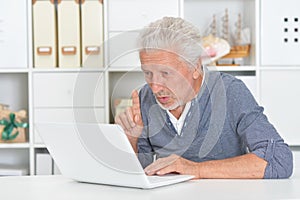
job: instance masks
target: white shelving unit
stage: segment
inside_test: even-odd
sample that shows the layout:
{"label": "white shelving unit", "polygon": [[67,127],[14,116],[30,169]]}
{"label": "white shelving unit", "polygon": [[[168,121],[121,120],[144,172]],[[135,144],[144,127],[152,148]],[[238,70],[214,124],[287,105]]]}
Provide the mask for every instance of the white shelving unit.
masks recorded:
{"label": "white shelving unit", "polygon": [[[28,1],[12,0],[7,2],[1,6],[0,11],[0,53],[1,57],[0,66],[0,89],[1,93],[0,98],[0,102],[9,105],[9,109],[17,111],[21,109],[30,110],[30,95],[31,91],[29,81],[30,83],[31,49],[30,44],[31,40],[30,21],[30,5]],[[5,165],[17,167],[21,169],[27,169],[29,174],[31,155],[31,143],[29,139],[27,143],[0,143],[0,165]],[[26,132],[27,138],[29,138],[30,133]]]}
{"label": "white shelving unit", "polygon": [[288,0],[284,2],[277,0],[273,1],[269,0],[260,1],[261,22],[260,27],[260,62],[259,71],[260,101],[265,106],[265,110],[268,115],[270,120],[275,124],[278,130],[284,137],[289,144],[295,146],[299,146],[300,142],[300,125],[297,121],[300,116],[300,107],[297,105],[300,100],[299,80],[300,70],[300,61],[298,58],[298,53],[300,49],[300,15],[297,9],[300,5],[300,2],[295,0]]}
{"label": "white shelving unit", "polygon": [[[33,126],[34,122],[47,121],[83,121],[112,123],[114,116],[113,101],[118,98],[129,98],[133,89],[141,87],[145,82],[139,66],[138,51],[135,47],[135,40],[139,30],[150,22],[165,16],[183,17],[194,24],[203,32],[207,29],[214,13],[219,20],[227,7],[232,21],[238,13],[242,13],[244,25],[251,29],[251,51],[243,66],[210,67],[210,70],[217,70],[230,73],[244,80],[258,101],[264,105],[269,118],[289,144],[293,145],[293,150],[299,150],[300,142],[300,125],[296,121],[300,116],[300,110],[298,104],[300,100],[299,80],[300,70],[300,62],[296,55],[299,49],[300,42],[296,42],[298,25],[300,33],[300,17],[295,9],[300,3],[296,0],[287,0],[283,6],[280,0],[154,0],[104,0],[103,6],[104,20],[104,68],[33,68],[32,9],[31,0],[9,0],[0,7],[0,51],[1,55],[0,68],[0,103],[10,104],[12,110],[27,109],[30,127],[27,134],[29,142],[22,144],[0,144],[0,163],[11,164],[27,168],[30,175],[35,175],[36,153],[44,153],[46,149]],[[18,36],[24,43],[12,44],[10,51],[5,51],[7,47],[7,31],[14,32],[13,28],[7,24],[19,25],[22,30]],[[273,61],[273,51],[285,47],[276,57],[278,63]],[[274,14],[280,23],[271,23]],[[294,43],[283,42],[287,36]],[[17,6],[18,12],[3,12],[7,10],[15,10]],[[285,28],[294,32],[287,35]],[[286,18],[294,23],[283,22]],[[11,62],[5,61],[1,58],[9,58]],[[281,60],[280,55],[287,55]],[[293,56],[292,62],[288,56]],[[13,51],[16,47],[20,51]],[[299,17],[299,22],[294,21]],[[269,43],[274,40],[279,42]],[[8,8],[4,8],[7,3]],[[271,7],[275,9],[266,9]]]}

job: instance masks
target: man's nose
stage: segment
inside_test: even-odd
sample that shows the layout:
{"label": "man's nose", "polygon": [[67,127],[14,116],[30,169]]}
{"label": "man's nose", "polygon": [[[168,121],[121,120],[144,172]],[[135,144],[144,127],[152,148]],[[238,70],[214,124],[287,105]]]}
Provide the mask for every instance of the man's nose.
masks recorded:
{"label": "man's nose", "polygon": [[150,82],[150,86],[152,90],[152,91],[154,94],[157,93],[163,89],[163,85],[159,83],[156,83],[152,82],[151,84]]}
{"label": "man's nose", "polygon": [[152,79],[151,79],[149,84],[153,92],[154,93],[158,92],[163,89],[163,88],[165,84],[165,83],[162,76],[159,74],[153,74]]}

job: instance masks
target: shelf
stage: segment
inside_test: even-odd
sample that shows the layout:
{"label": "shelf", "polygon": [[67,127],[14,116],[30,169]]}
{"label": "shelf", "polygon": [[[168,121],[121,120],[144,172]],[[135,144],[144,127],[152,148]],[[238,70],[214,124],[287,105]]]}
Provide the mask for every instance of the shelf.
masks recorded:
{"label": "shelf", "polygon": [[208,66],[208,69],[212,71],[242,71],[240,72],[245,71],[256,71],[257,67],[253,66]]}
{"label": "shelf", "polygon": [[140,66],[136,67],[111,67],[107,70],[110,72],[142,72],[142,71],[140,67]]}
{"label": "shelf", "polygon": [[3,73],[28,73],[29,71],[29,69],[28,68],[18,69],[12,69],[4,68],[0,68],[0,74]]}
{"label": "shelf", "polygon": [[16,148],[29,148],[30,144],[29,146],[29,143],[0,143],[0,149]]}
{"label": "shelf", "polygon": [[34,72],[38,72],[38,73],[42,72],[43,73],[47,73],[52,72],[50,73],[57,72],[102,72],[106,70],[103,68],[36,68],[31,70]]}
{"label": "shelf", "polygon": [[11,73],[7,72],[5,73],[0,73],[0,91],[2,91],[2,93],[0,96],[0,103],[4,104],[9,105],[9,109],[15,111],[23,109],[27,110],[29,113],[29,98],[28,100],[29,94],[29,89],[28,87],[29,77],[27,72],[17,73]]}
{"label": "shelf", "polygon": [[300,70],[300,66],[275,66],[277,67],[273,66],[271,67],[267,66],[262,67],[258,68],[261,70]]}
{"label": "shelf", "polygon": [[[238,35],[244,35],[242,43],[251,44],[249,56],[245,57],[243,62],[248,66],[255,65],[259,62],[256,58],[257,37],[259,36],[257,33],[258,24],[256,20],[258,11],[257,10],[257,0],[184,0],[184,18],[189,21],[198,28],[202,36],[208,36],[210,33],[220,38],[225,38],[229,42],[230,46],[234,46],[238,44],[239,40]],[[237,28],[238,23],[240,28]],[[232,71],[230,70],[226,69],[226,71]]]}
{"label": "shelf", "polygon": [[45,144],[34,144],[34,148],[46,148]]}

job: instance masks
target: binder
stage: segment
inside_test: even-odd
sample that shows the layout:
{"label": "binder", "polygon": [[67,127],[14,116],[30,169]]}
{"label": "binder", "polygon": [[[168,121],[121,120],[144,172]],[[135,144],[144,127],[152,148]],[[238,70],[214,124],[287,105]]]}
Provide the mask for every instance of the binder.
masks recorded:
{"label": "binder", "polygon": [[36,156],[36,175],[52,175],[52,160],[51,156],[47,153],[37,153]]}
{"label": "binder", "polygon": [[83,0],[81,6],[81,23],[82,48],[81,50],[82,54],[82,67],[103,67],[103,10],[103,5],[102,1],[96,0]]}
{"label": "binder", "polygon": [[56,24],[55,9],[54,0],[37,0],[33,2],[33,18],[34,52],[34,67],[39,68],[52,68],[57,66],[56,33]]}
{"label": "binder", "polygon": [[73,68],[80,67],[80,60],[81,62],[80,53],[80,19],[79,0],[58,0],[57,5],[57,12],[58,34],[58,66],[62,68]]}

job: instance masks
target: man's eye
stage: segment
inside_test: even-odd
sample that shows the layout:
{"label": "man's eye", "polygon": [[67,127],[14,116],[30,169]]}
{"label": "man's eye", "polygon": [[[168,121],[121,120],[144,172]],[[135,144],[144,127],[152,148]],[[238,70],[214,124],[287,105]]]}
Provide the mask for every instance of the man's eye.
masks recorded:
{"label": "man's eye", "polygon": [[167,76],[171,73],[168,73],[170,72],[164,71],[163,70],[162,75]]}
{"label": "man's eye", "polygon": [[152,73],[147,71],[144,71],[144,75],[148,77],[151,76]]}

